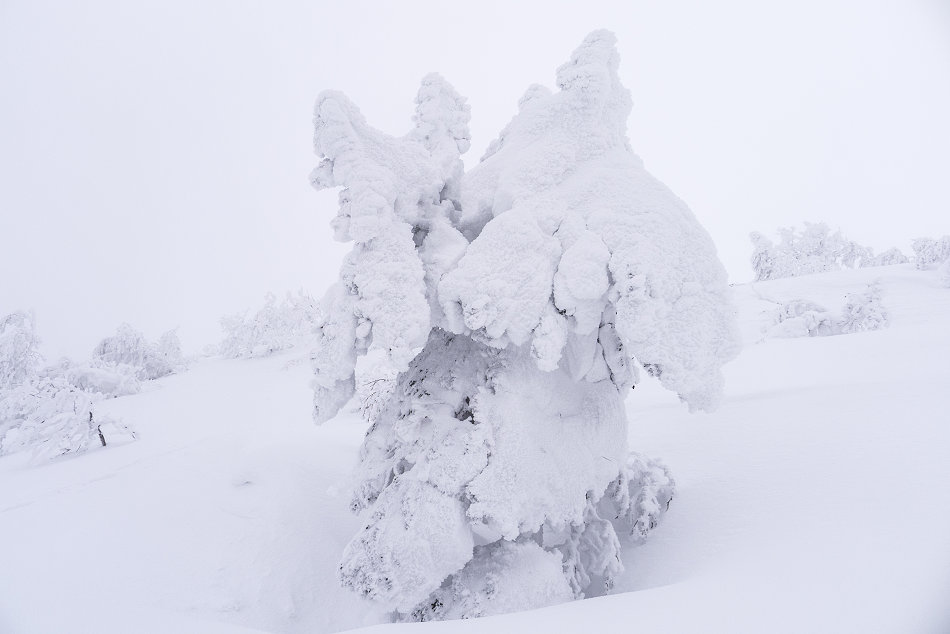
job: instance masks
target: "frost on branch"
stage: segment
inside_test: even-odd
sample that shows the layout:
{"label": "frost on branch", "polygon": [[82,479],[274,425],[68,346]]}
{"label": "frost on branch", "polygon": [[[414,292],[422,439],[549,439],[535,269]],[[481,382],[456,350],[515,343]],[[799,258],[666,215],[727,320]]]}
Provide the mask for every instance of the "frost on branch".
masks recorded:
{"label": "frost on branch", "polygon": [[617,76],[619,60],[612,33],[594,31],[557,72],[557,93],[533,85],[518,104],[518,112],[476,167],[464,175],[459,155],[468,148],[468,106],[442,78],[426,76],[419,91],[414,129],[399,139],[372,129],[352,103],[340,93],[324,92],[316,103],[314,148],[322,158],[311,179],[316,188],[341,187],[339,212],[333,224],[338,239],[354,242],[336,284],[325,297],[313,355],[315,419],[326,421],[355,393],[357,359],[364,353],[398,376],[373,396],[371,424],[361,449],[351,508],[364,515],[364,526],[346,548],[340,568],[341,583],[391,609],[398,620],[424,620],[488,615],[606,592],[621,570],[620,549],[652,531],[672,499],[674,484],[663,466],[628,452],[624,401],[643,367],[693,409],[714,409],[723,391],[721,366],[737,354],[738,340],[726,277],[711,240],[683,202],[646,172],[625,135],[632,100]]}

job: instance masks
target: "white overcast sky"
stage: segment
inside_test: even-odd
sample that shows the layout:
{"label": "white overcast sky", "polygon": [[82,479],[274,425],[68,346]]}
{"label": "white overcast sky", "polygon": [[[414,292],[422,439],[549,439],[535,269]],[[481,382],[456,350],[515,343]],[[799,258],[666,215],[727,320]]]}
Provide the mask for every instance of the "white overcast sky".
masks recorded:
{"label": "white overcast sky", "polygon": [[265,292],[305,288],[318,297],[334,278],[346,246],[332,242],[328,225],[336,206],[336,193],[311,191],[311,107],[318,92],[329,87],[347,92],[375,126],[394,135],[408,131],[418,81],[429,71],[441,72],[472,104],[473,148],[465,158],[470,166],[515,111],[518,98],[530,83],[553,84],[554,72],[591,29],[608,27],[619,36],[622,79],[634,96],[629,137],[648,168],[685,200],[712,235],[734,283],[750,279],[748,232],[819,220],[876,249],[907,247],[914,236],[950,234],[950,0],[759,2],[597,2],[249,2],[61,2],[0,0],[0,313],[34,308],[47,356],[86,356],[97,341],[125,320],[153,337],[177,325],[186,347],[195,350],[219,338],[218,317],[259,305]]}

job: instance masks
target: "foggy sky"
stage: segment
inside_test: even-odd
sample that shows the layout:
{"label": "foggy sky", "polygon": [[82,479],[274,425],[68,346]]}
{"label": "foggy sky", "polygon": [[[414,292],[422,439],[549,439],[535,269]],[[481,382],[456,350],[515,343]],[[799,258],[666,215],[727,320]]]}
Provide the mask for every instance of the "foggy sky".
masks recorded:
{"label": "foggy sky", "polygon": [[753,2],[217,2],[0,2],[0,313],[33,308],[49,359],[65,354],[82,358],[121,322],[130,322],[151,338],[176,325],[190,351],[219,339],[218,317],[260,305],[265,293],[305,288],[318,298],[334,279],[347,246],[333,242],[328,224],[336,210],[336,192],[313,192],[306,177],[316,162],[311,145],[312,103],[323,88],[341,89],[357,103],[371,124],[396,136],[408,131],[418,81],[431,70],[443,74],[471,103],[473,147],[464,158],[470,166],[516,111],[517,101],[531,82],[553,86],[554,72],[591,29],[608,28],[619,36],[622,81],[634,95],[628,135],[647,168],[687,202],[714,239],[733,282],[750,280],[748,232],[819,220],[878,250],[898,245],[908,254],[910,238],[950,233],[950,4],[943,0],[769,3]]}

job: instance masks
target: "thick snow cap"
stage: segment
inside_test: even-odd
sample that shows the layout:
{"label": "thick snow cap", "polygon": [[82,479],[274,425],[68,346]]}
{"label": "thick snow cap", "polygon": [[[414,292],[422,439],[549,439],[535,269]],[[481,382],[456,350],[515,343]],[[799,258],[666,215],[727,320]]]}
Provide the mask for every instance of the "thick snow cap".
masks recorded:
{"label": "thick snow cap", "polygon": [[415,128],[402,138],[391,137],[369,126],[356,106],[343,94],[329,90],[318,96],[314,113],[314,150],[323,159],[311,174],[311,184],[318,189],[341,186],[339,212],[333,223],[336,239],[355,243],[341,270],[341,285],[329,292],[323,304],[324,322],[317,325],[318,345],[311,359],[314,370],[315,418],[319,423],[332,417],[352,395],[356,356],[374,347],[385,352],[396,369],[404,369],[426,341],[432,324],[425,260],[439,259],[429,248],[426,258],[418,251],[417,237],[439,223],[456,204],[452,199],[462,173],[460,154],[469,148],[469,107],[461,96],[441,77],[432,73],[423,79],[416,101]]}
{"label": "thick snow cap", "polygon": [[635,381],[634,359],[693,408],[714,408],[722,388],[721,365],[737,354],[737,337],[726,276],[711,240],[684,203],[645,170],[625,135],[632,102],[617,73],[619,58],[612,32],[595,30],[557,71],[557,93],[532,85],[519,102],[519,111],[475,168],[463,175],[460,154],[469,148],[469,105],[438,74],[424,77],[416,102],[415,128],[399,139],[370,128],[354,104],[338,92],[321,93],[315,108],[314,150],[324,158],[310,178],[316,188],[342,186],[339,214],[333,223],[339,240],[356,242],[341,274],[341,287],[330,296],[314,362],[317,419],[329,418],[352,393],[354,358],[372,347],[385,351],[396,368],[405,368],[435,327],[471,337],[495,348],[528,345],[540,369],[553,370],[563,363],[576,380],[610,380],[623,391]]}
{"label": "thick snow cap", "polygon": [[[710,409],[716,405],[722,388],[721,365],[738,354],[738,339],[726,276],[711,239],[685,204],[646,171],[626,138],[626,121],[633,103],[617,75],[619,59],[613,34],[605,30],[591,33],[557,73],[558,93],[532,87],[520,102],[520,110],[489,149],[482,162],[463,177],[461,210],[455,216],[459,230],[474,239],[455,269],[443,277],[438,296],[453,331],[468,332],[492,345],[523,344],[532,338],[540,367],[556,365],[564,347],[577,359],[596,358],[588,371],[581,362],[574,373],[592,380],[605,377],[598,355],[633,357],[693,408]],[[613,351],[592,333],[612,321],[621,341]],[[613,375],[617,387],[628,382]]]}

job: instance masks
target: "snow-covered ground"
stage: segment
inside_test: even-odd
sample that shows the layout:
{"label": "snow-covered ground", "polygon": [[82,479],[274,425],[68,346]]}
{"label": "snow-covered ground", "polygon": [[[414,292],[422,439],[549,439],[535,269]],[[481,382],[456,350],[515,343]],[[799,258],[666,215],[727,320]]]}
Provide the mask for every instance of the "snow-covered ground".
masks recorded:
{"label": "snow-covered ground", "polygon": [[[746,349],[726,370],[726,398],[717,413],[689,415],[672,394],[646,378],[628,398],[632,449],[666,460],[677,480],[679,490],[664,521],[645,545],[625,550],[626,573],[610,596],[475,621],[380,626],[372,631],[416,629],[425,632],[568,632],[629,630],[663,632],[948,632],[950,621],[950,289],[940,287],[936,273],[903,265],[815,275],[735,287]],[[348,479],[365,426],[352,412],[316,428],[310,421],[311,396],[306,352],[299,349],[264,359],[202,361],[184,373],[148,383],[145,392],[104,403],[100,409],[135,425],[139,440],[37,465],[22,453],[0,459],[0,632],[328,632],[381,623],[384,615],[337,586],[336,573],[341,551],[360,523],[348,510]],[[762,328],[777,302],[806,298],[838,312],[847,292],[861,291],[878,278],[891,323],[888,329],[833,337],[763,339]]]}

